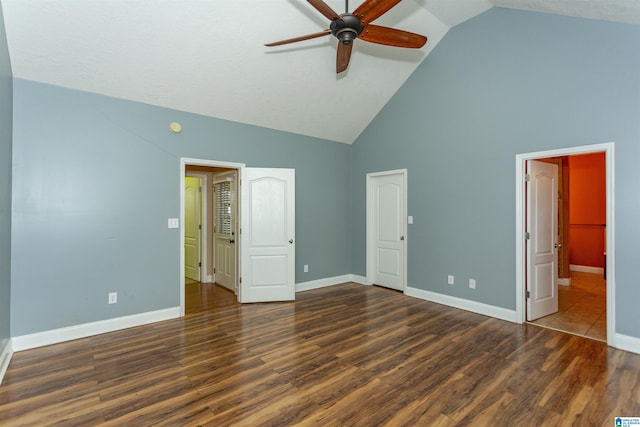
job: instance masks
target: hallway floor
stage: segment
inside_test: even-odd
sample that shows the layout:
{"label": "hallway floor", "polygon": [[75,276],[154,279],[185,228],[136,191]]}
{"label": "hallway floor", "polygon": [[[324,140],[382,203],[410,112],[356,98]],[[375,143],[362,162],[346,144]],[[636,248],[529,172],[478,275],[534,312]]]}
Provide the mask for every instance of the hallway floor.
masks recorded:
{"label": "hallway floor", "polygon": [[218,284],[214,283],[202,283],[190,279],[186,279],[185,292],[185,308],[186,314],[190,314],[194,313],[203,312],[213,309],[238,304],[236,296],[233,292]]}
{"label": "hallway floor", "polygon": [[606,342],[606,281],[601,274],[596,274],[571,271],[571,286],[558,286],[559,307],[558,312],[536,320],[531,323]]}

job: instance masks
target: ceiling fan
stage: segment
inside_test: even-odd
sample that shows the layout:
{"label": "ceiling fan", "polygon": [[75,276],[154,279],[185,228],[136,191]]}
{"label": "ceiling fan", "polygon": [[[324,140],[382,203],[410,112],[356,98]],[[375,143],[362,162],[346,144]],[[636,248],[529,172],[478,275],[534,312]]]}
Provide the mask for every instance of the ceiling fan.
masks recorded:
{"label": "ceiling fan", "polygon": [[323,31],[267,44],[265,46],[272,47],[316,38],[332,34],[339,40],[337,51],[336,72],[340,73],[346,70],[349,64],[354,40],[358,38],[373,43],[406,48],[421,48],[427,41],[427,37],[417,34],[392,28],[369,24],[384,14],[402,0],[366,0],[350,14],[347,0],[345,0],[347,13],[340,14],[336,12],[322,0],[306,0],[318,11],[331,21],[329,28]]}

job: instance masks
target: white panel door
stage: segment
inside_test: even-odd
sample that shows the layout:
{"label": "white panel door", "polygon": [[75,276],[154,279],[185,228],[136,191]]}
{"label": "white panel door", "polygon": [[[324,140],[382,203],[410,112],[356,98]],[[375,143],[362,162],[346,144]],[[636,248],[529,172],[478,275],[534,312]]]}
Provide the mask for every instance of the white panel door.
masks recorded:
{"label": "white panel door", "polygon": [[554,164],[530,160],[527,166],[529,177],[527,185],[527,231],[529,235],[526,246],[527,254],[527,320],[533,320],[554,313],[558,311],[557,275],[557,233],[558,166]]}
{"label": "white panel door", "polygon": [[295,169],[242,168],[241,173],[241,245],[240,288],[239,301],[244,303],[251,302],[295,300]]}
{"label": "white panel door", "polygon": [[373,205],[374,209],[373,214],[375,246],[374,251],[375,261],[373,283],[386,287],[399,290],[404,290],[404,260],[405,252],[404,219],[405,215],[404,210],[404,174],[396,174],[377,176],[373,178]]}
{"label": "white panel door", "polygon": [[216,176],[213,184],[214,200],[214,238],[215,282],[237,293],[236,278],[236,203],[236,172]]}
{"label": "white panel door", "polygon": [[185,271],[185,277],[199,282],[201,279],[200,257],[201,253],[201,195],[200,189],[201,183],[200,178],[192,177],[185,177],[185,222],[184,227]]}

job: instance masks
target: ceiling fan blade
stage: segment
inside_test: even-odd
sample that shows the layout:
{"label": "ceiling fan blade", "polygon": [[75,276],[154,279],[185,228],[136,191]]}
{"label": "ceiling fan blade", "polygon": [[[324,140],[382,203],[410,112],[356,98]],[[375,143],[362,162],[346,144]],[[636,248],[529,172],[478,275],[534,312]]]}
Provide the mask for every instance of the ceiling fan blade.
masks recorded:
{"label": "ceiling fan blade", "polygon": [[421,48],[427,41],[427,37],[417,34],[405,31],[387,27],[374,25],[367,25],[363,31],[357,38],[373,43],[406,48]]}
{"label": "ceiling fan blade", "polygon": [[322,0],[306,0],[315,8],[327,18],[332,21],[337,20],[343,21],[343,18]]}
{"label": "ceiling fan blade", "polygon": [[402,0],[365,0],[360,6],[353,11],[354,15],[358,16],[363,24],[365,25],[373,21],[381,16],[401,1]]}
{"label": "ceiling fan blade", "polygon": [[336,72],[340,73],[346,70],[349,64],[350,59],[353,46],[353,44],[348,44],[338,43],[337,53],[336,68]]}
{"label": "ceiling fan blade", "polygon": [[321,32],[311,34],[298,37],[292,38],[271,43],[266,44],[264,45],[270,47],[277,46],[307,40],[324,36],[331,34],[331,30],[328,29]]}

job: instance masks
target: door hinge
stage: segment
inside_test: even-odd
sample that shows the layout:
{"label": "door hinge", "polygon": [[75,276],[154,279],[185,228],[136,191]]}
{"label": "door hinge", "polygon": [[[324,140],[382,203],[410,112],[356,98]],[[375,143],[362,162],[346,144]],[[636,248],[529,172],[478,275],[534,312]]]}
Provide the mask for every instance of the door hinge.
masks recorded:
{"label": "door hinge", "polygon": [[526,181],[524,182],[528,182],[532,179],[531,178],[530,174],[525,174],[524,180]]}
{"label": "door hinge", "polygon": [[525,232],[525,238],[526,240],[530,240],[530,234],[529,232]]}
{"label": "door hinge", "polygon": [[202,226],[203,225],[199,224],[198,229],[201,230],[202,230]]}
{"label": "door hinge", "polygon": [[199,267],[202,267],[202,263],[200,261],[198,264]]}
{"label": "door hinge", "polygon": [[530,298],[530,291],[527,290],[525,294],[525,295],[527,299]]}
{"label": "door hinge", "polygon": [[242,283],[242,279],[241,276],[239,279],[239,283]]}
{"label": "door hinge", "polygon": [[201,194],[202,190],[202,187],[199,187],[199,191]]}
{"label": "door hinge", "polygon": [[216,271],[216,268],[213,268],[213,272],[215,275]]}

